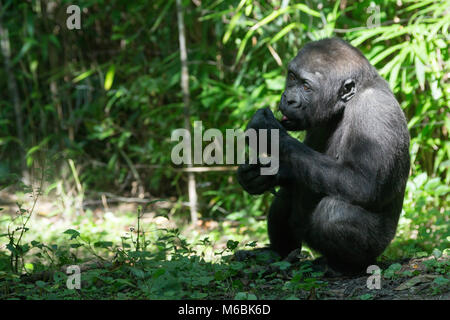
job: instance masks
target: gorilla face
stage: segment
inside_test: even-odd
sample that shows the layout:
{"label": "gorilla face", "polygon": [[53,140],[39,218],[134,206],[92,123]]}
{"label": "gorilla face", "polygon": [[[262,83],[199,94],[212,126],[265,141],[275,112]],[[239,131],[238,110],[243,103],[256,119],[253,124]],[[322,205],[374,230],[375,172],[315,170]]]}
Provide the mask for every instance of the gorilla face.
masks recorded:
{"label": "gorilla face", "polygon": [[303,130],[311,127],[313,120],[313,114],[317,104],[317,98],[321,88],[321,75],[317,73],[309,72],[300,67],[302,65],[296,62],[298,55],[289,65],[285,90],[282,95],[279,108],[283,115],[281,122],[284,127],[288,130]]}
{"label": "gorilla face", "polygon": [[332,68],[324,69],[322,65],[332,65],[334,57],[323,50],[319,51],[315,48],[305,47],[299,53],[289,64],[285,90],[281,97],[279,108],[283,116],[281,123],[286,129],[292,131],[305,130],[325,124],[335,116],[343,111],[346,102],[352,98],[356,91],[355,81],[351,78],[333,76],[339,73]]}

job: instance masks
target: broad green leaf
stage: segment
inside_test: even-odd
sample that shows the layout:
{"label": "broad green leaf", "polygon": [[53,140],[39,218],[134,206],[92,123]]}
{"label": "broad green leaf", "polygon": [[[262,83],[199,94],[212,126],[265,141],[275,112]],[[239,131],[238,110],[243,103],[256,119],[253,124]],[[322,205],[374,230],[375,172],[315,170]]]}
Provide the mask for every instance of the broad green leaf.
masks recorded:
{"label": "broad green leaf", "polygon": [[435,248],[432,253],[435,258],[438,259],[442,256],[442,251],[438,250],[440,249]]}
{"label": "broad green leaf", "polygon": [[77,237],[81,235],[80,234],[79,232],[73,229],[68,229],[62,233],[67,234],[71,235],[70,241],[71,240],[77,238]]}

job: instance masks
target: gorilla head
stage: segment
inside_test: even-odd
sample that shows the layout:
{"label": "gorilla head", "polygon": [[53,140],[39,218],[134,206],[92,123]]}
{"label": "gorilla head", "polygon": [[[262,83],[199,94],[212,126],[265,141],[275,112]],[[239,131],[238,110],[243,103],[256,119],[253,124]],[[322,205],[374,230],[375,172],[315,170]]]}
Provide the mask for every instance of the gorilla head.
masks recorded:
{"label": "gorilla head", "polygon": [[362,90],[365,84],[371,79],[377,76],[377,72],[359,51],[342,40],[334,38],[310,43],[304,46],[297,55],[289,64],[285,90],[282,96],[279,108],[283,115],[282,124],[287,130],[306,130],[312,127],[317,127],[325,125],[330,121],[338,117],[357,91]]}

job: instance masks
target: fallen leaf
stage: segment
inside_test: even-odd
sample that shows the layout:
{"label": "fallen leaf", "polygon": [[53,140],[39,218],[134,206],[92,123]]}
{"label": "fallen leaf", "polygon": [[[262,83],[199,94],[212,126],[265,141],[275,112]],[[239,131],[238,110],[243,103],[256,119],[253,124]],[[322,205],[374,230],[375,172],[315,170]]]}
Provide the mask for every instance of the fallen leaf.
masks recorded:
{"label": "fallen leaf", "polygon": [[400,291],[409,289],[417,284],[429,282],[433,280],[438,276],[434,275],[420,275],[415,277],[414,277],[406,281],[401,284],[396,288],[393,290]]}

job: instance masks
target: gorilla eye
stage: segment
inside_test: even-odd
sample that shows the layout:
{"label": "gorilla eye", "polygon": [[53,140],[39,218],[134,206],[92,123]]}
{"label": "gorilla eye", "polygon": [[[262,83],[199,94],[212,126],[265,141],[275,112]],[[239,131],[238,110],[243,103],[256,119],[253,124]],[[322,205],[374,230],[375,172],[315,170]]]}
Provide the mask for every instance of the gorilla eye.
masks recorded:
{"label": "gorilla eye", "polygon": [[311,89],[309,85],[305,83],[303,83],[302,86],[305,91],[309,91]]}
{"label": "gorilla eye", "polygon": [[295,75],[291,72],[289,72],[288,77],[289,80],[292,81],[296,80],[296,79]]}

